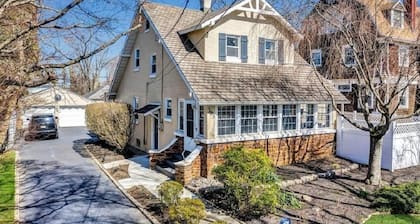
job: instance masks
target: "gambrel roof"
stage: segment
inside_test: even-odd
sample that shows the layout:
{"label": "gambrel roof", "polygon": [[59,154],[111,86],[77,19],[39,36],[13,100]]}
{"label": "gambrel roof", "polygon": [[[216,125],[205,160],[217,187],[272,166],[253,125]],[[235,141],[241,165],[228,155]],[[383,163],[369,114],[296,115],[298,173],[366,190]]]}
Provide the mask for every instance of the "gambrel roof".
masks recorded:
{"label": "gambrel roof", "polygon": [[[248,104],[255,103],[262,104],[300,102],[330,102],[331,99],[316,75],[316,71],[301,57],[295,52],[295,63],[286,65],[267,65],[205,61],[196,51],[188,50],[184,37],[178,32],[191,26],[191,21],[203,20],[206,15],[203,11],[187,9],[183,12],[183,8],[154,3],[144,3],[141,11],[150,22],[151,26],[159,36],[160,40],[169,56],[174,62],[178,71],[195,98],[203,105],[216,104]],[[336,90],[330,81],[324,80],[325,85],[333,94],[337,102],[347,102],[346,98]],[[118,84],[123,77],[115,77],[114,84],[111,90],[116,92]],[[183,13],[179,20],[173,19],[179,17]]]}

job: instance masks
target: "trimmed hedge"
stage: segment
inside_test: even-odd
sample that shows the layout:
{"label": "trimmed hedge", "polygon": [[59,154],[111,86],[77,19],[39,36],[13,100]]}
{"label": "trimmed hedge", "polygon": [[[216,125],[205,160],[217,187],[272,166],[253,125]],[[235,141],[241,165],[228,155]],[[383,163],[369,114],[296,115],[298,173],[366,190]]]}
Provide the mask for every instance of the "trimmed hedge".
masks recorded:
{"label": "trimmed hedge", "polygon": [[100,139],[104,141],[109,145],[114,147],[120,152],[124,149],[127,144],[129,140],[130,132],[130,112],[129,105],[120,103],[106,102],[101,102],[87,105],[86,110],[86,120],[87,128],[92,132],[96,134]]}
{"label": "trimmed hedge", "polygon": [[396,214],[403,214],[420,213],[420,181],[412,183],[404,184],[394,187],[385,187],[378,190],[374,193],[375,199],[371,205],[381,211],[385,211],[390,212]]}

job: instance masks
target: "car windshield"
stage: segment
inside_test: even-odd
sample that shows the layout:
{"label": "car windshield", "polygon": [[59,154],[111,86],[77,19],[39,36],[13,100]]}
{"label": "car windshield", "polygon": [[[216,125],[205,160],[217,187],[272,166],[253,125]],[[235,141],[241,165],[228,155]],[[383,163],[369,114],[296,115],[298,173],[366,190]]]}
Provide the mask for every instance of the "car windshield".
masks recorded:
{"label": "car windshield", "polygon": [[54,128],[54,118],[52,117],[39,117],[37,118],[33,118],[33,122],[36,126],[37,127],[42,129],[47,128]]}

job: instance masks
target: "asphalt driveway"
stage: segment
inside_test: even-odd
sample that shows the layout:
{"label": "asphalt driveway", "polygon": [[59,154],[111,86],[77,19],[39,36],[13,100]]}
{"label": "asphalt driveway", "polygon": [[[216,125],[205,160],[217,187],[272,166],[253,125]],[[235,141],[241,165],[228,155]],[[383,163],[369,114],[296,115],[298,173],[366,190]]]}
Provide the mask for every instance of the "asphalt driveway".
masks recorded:
{"label": "asphalt driveway", "polygon": [[82,142],[88,138],[85,128],[61,128],[60,133],[60,138],[55,140],[49,140],[25,142],[18,152],[18,160],[19,186],[18,191],[19,221],[23,223],[150,223],[98,168],[82,149]]}

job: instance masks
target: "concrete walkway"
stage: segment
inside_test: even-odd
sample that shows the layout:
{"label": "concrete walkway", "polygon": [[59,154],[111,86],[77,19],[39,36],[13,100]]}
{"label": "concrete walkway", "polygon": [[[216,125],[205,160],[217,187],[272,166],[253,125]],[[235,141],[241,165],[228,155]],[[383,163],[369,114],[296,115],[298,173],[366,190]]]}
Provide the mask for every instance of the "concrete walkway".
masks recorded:
{"label": "concrete walkway", "polygon": [[[109,169],[120,165],[124,165],[129,164],[128,171],[130,178],[122,179],[118,181],[121,186],[126,190],[137,185],[142,185],[153,194],[157,197],[159,197],[158,192],[158,186],[162,183],[171,179],[168,177],[154,170],[149,169],[149,160],[148,156],[139,156],[131,158],[112,162],[103,164],[104,169]],[[239,224],[242,223],[230,217],[225,215],[217,214],[207,211],[207,218],[199,223],[206,224],[211,223],[216,220],[222,220],[230,224]],[[197,198],[197,196],[186,188],[184,188],[182,198]]]}
{"label": "concrete walkway", "polygon": [[[162,183],[171,179],[168,177],[154,170],[149,169],[149,160],[148,156],[138,156],[131,158],[112,162],[103,164],[104,168],[108,169],[122,165],[129,164],[128,170],[130,178],[122,179],[118,181],[122,186],[126,190],[137,185],[142,185],[153,194],[157,197],[159,197],[158,192],[158,186]],[[184,188],[182,198],[192,198],[196,197],[193,193],[188,190]]]}

